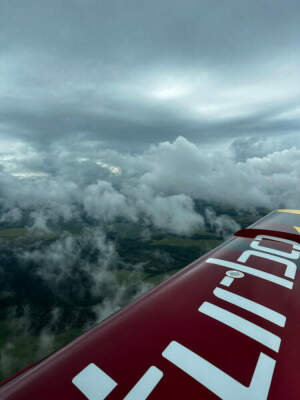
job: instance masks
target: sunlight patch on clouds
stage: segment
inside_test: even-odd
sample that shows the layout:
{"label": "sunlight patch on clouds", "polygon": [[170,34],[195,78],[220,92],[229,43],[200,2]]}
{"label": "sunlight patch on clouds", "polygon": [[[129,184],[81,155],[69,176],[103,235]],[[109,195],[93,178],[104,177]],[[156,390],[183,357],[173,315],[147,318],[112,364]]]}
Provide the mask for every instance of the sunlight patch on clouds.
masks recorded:
{"label": "sunlight patch on clouds", "polygon": [[[121,175],[122,173],[122,171],[120,167],[106,163],[101,160],[96,160],[95,163],[101,167],[108,170],[108,171],[114,175]],[[94,161],[89,158],[84,157],[80,157],[76,159],[79,163],[83,163],[91,161],[92,162]]]}
{"label": "sunlight patch on clouds", "polygon": [[40,172],[17,172],[10,174],[13,176],[22,179],[28,179],[33,178],[46,177],[50,175],[48,173]]}
{"label": "sunlight patch on clouds", "polygon": [[151,92],[151,95],[159,100],[167,100],[181,98],[185,96],[189,93],[188,89],[184,86],[177,85],[170,85],[172,86],[167,86],[159,88]]}
{"label": "sunlight patch on clouds", "polygon": [[82,163],[90,161],[90,159],[85,157],[81,157],[77,158],[77,161],[80,163]]}
{"label": "sunlight patch on clouds", "polygon": [[104,161],[98,160],[96,162],[97,165],[101,166],[101,167],[109,170],[112,174],[117,175],[121,175],[122,173],[121,169],[120,167],[111,165],[103,162]]}

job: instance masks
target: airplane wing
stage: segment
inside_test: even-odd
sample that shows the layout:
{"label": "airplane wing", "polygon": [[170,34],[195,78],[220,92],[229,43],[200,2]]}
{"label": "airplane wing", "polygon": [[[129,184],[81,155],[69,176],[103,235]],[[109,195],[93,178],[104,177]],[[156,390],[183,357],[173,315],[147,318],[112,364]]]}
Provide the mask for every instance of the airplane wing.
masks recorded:
{"label": "airplane wing", "polygon": [[300,399],[299,371],[300,349],[299,343],[300,325],[300,277],[297,269],[300,264],[300,210],[276,210],[248,228],[240,231],[219,247],[198,259],[178,273],[124,309],[107,319],[60,350],[3,383],[0,389],[0,398],[4,400],[66,399],[83,400],[145,400],[187,399],[264,400]]}

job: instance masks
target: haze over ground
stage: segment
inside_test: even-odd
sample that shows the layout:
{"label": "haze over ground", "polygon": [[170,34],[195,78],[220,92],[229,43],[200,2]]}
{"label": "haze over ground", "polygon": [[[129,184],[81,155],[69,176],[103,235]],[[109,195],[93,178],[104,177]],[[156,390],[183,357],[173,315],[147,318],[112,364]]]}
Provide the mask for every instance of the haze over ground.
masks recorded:
{"label": "haze over ground", "polygon": [[[106,227],[120,220],[141,226],[140,240],[150,240],[155,229],[170,235],[189,236],[206,226],[224,237],[240,227],[231,217],[215,215],[211,208],[216,204],[230,206],[240,215],[247,213],[256,214],[259,207],[270,209],[281,207],[300,208],[300,76],[299,72],[300,2],[291,0],[235,1],[173,1],[115,0],[26,1],[2,0],[0,7],[0,227],[23,227],[49,235],[63,232],[67,226],[80,225],[84,227],[78,236],[60,236],[47,247],[18,248],[15,255],[22,271],[35,271],[52,294],[60,294],[66,302],[71,286],[78,295],[78,308],[86,297],[95,298],[90,309],[101,319],[150,287],[141,280],[132,289],[130,285],[118,285],[110,269],[120,258],[115,243],[107,237]],[[47,306],[50,317],[40,333],[40,342],[51,350],[50,330],[55,326],[64,307],[53,298]],[[36,321],[32,316],[32,303],[25,304],[22,310],[9,309],[12,327],[29,332]],[[12,358],[18,359],[18,354],[11,355],[17,343],[6,336],[0,358],[0,368],[6,368]],[[4,255],[0,265],[0,278],[5,289],[6,272]],[[144,269],[137,260],[131,267],[135,277]],[[211,206],[199,212],[198,201]],[[83,275],[89,284],[79,291]],[[156,253],[167,263],[168,254]],[[105,286],[106,298],[97,299]],[[93,232],[86,226],[91,223]]]}

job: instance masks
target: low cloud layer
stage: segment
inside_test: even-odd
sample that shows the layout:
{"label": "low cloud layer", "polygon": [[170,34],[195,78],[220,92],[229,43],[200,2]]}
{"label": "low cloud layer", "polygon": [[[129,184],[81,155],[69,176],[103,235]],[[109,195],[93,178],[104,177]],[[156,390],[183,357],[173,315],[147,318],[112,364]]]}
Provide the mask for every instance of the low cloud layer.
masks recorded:
{"label": "low cloud layer", "polygon": [[[35,244],[32,248],[24,246],[15,247],[10,255],[10,249],[2,245],[2,252],[0,260],[0,280],[3,274],[7,278],[3,283],[0,298],[2,302],[1,327],[4,331],[0,351],[0,380],[24,367],[29,363],[35,362],[57,349],[121,308],[153,287],[152,284],[144,282],[142,278],[142,265],[136,264],[128,265],[121,260],[113,242],[107,239],[104,232],[98,228],[87,228],[78,235],[61,236],[51,243]],[[15,298],[15,304],[8,306],[9,300]],[[13,264],[13,277],[9,275],[11,264]],[[126,278],[120,279],[122,271]]]}
{"label": "low cloud layer", "polygon": [[[82,222],[86,220],[106,224],[121,218],[129,221],[142,223],[146,229],[150,224],[157,228],[179,234],[189,234],[204,224],[203,216],[196,212],[196,202],[200,200],[226,204],[240,210],[264,207],[271,209],[279,207],[299,207],[299,180],[300,148],[291,145],[285,148],[283,142],[278,143],[278,151],[272,151],[264,140],[257,150],[257,142],[235,142],[229,147],[210,151],[189,141],[183,137],[179,137],[173,142],[163,142],[152,146],[144,152],[135,154],[104,150],[100,147],[96,148],[93,143],[66,147],[53,147],[46,153],[39,153],[29,146],[23,145],[23,151],[9,157],[2,153],[0,179],[0,188],[1,222],[18,224],[25,220],[27,226],[49,232],[54,225],[74,221]],[[265,154],[260,155],[261,149]]]}

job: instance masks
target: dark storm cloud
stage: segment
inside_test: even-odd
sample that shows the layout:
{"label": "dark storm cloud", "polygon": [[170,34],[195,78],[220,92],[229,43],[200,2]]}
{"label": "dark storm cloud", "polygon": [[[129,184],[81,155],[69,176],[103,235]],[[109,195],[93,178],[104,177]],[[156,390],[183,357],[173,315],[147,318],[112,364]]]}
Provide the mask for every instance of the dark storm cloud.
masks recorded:
{"label": "dark storm cloud", "polygon": [[297,66],[300,60],[298,40],[300,32],[298,21],[300,7],[298,1],[228,1],[224,4],[217,1],[174,1],[152,2],[140,0],[118,1],[29,1],[2,1],[0,17],[1,35],[0,133],[2,137],[16,137],[42,145],[68,137],[74,140],[96,139],[111,147],[138,149],[161,140],[173,140],[180,134],[194,141],[204,141],[237,137],[241,135],[265,135],[297,133],[299,129],[299,76]]}

